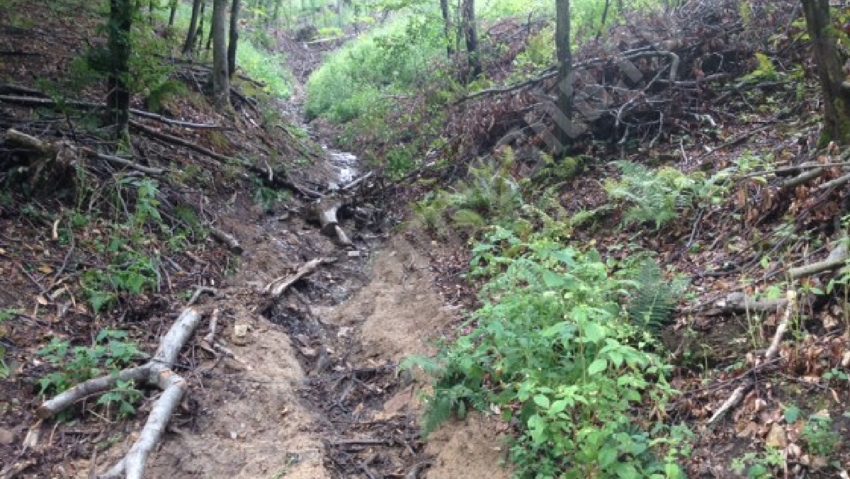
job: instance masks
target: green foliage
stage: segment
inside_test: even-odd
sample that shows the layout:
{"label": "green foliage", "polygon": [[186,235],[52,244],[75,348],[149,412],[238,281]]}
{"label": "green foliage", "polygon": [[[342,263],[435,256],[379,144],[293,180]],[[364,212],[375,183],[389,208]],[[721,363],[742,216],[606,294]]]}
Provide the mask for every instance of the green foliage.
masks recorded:
{"label": "green foliage", "polygon": [[184,96],[188,93],[186,86],[181,82],[173,80],[167,80],[158,86],[151,89],[146,100],[148,109],[154,112],[158,112],[162,111],[166,104],[173,98]]}
{"label": "green foliage", "polygon": [[831,458],[837,451],[841,443],[841,435],[835,431],[832,419],[827,415],[815,414],[810,417],[801,435],[801,439],[805,445],[808,452],[814,455],[826,458]]}
{"label": "green foliage", "polygon": [[117,193],[120,198],[121,186],[136,186],[135,208],[124,224],[113,224],[111,228],[111,238],[107,245],[100,245],[100,252],[111,257],[111,263],[102,268],[91,268],[84,272],[81,283],[92,309],[96,314],[115,304],[122,293],[138,295],[158,287],[160,278],[158,258],[141,252],[148,241],[145,228],[155,228],[165,231],[159,209],[160,204],[158,199],[159,191],[157,182],[149,179],[138,180],[132,179],[119,180]]}
{"label": "green foliage", "polygon": [[428,229],[441,234],[446,232],[449,225],[472,234],[489,224],[515,221],[519,219],[524,202],[519,186],[510,173],[514,163],[513,152],[508,148],[501,156],[490,162],[482,162],[477,166],[470,166],[467,180],[459,182],[452,192],[441,190],[431,194],[415,206],[414,210],[421,223]]}
{"label": "green foliage", "polygon": [[678,217],[680,210],[693,205],[694,193],[699,192],[699,182],[675,169],[667,167],[652,171],[642,165],[626,161],[618,161],[617,166],[621,169],[622,176],[620,180],[606,180],[605,188],[610,198],[628,206],[623,219],[625,225],[640,224],[653,224],[657,230]]}
{"label": "green foliage", "polygon": [[107,413],[111,410],[116,409],[119,418],[125,418],[130,417],[136,413],[135,405],[142,401],[143,395],[135,386],[134,381],[125,381],[117,380],[114,388],[107,392],[101,395],[96,404],[106,407]]}
{"label": "green foliage", "polygon": [[260,182],[256,187],[254,195],[254,200],[257,205],[265,211],[271,211],[280,203],[290,198],[290,196],[287,192],[265,186]]}
{"label": "green foliage", "polygon": [[387,26],[360,37],[330,56],[326,62],[311,77],[308,83],[307,115],[311,117],[321,116],[335,122],[344,122],[388,108],[386,96],[407,93],[427,77],[429,63],[439,55],[444,53],[441,27],[439,23],[420,15],[411,15],[406,18],[391,22]]}
{"label": "green foliage", "polygon": [[668,325],[672,317],[679,299],[688,284],[687,280],[680,278],[670,281],[666,280],[662,271],[655,260],[647,258],[640,262],[637,268],[637,274],[634,280],[638,285],[628,307],[628,316],[633,323],[656,333]]}
{"label": "green foliage", "polygon": [[81,382],[109,373],[116,373],[143,356],[135,344],[127,341],[128,336],[126,332],[115,330],[102,330],[97,336],[93,344],[89,347],[78,346],[72,347],[69,342],[55,338],[37,354],[57,370],[39,379],[40,394],[59,393],[68,389]]}
{"label": "green foliage", "polygon": [[472,275],[491,278],[482,291],[482,307],[473,314],[470,322],[478,328],[442,349],[436,360],[417,358],[405,361],[405,367],[420,366],[436,378],[433,393],[429,396],[424,428],[427,433],[454,414],[462,418],[470,409],[487,410],[500,409],[504,421],[516,421],[521,431],[510,451],[518,478],[640,477],[685,477],[676,460],[687,446],[682,434],[674,435],[663,426],[636,416],[637,405],[662,409],[675,392],[666,381],[670,368],[656,355],[646,351],[645,335],[623,310],[619,300],[635,283],[612,275],[596,252],[584,253],[542,236],[526,243],[506,229],[497,227],[473,253]]}
{"label": "green foliage", "polygon": [[782,470],[786,464],[782,449],[769,448],[762,453],[749,452],[740,457],[736,458],[732,461],[730,469],[737,474],[746,474],[747,479],[768,479],[776,477],[775,473]]}
{"label": "green foliage", "polygon": [[757,63],[756,69],[742,78],[743,83],[757,83],[771,81],[775,81],[780,78],[780,74],[777,72],[776,67],[770,57],[763,53],[756,53],[755,56]]}
{"label": "green foliage", "polygon": [[291,73],[286,67],[286,59],[284,55],[266,51],[256,48],[250,41],[240,41],[237,51],[237,67],[245,72],[247,76],[264,84],[263,90],[275,98],[286,99],[291,95],[293,78]]}
{"label": "green foliage", "polygon": [[555,31],[554,26],[549,25],[530,38],[526,47],[523,51],[518,54],[514,62],[515,69],[512,74],[515,82],[527,79],[550,67],[555,63],[556,47],[554,36]]}

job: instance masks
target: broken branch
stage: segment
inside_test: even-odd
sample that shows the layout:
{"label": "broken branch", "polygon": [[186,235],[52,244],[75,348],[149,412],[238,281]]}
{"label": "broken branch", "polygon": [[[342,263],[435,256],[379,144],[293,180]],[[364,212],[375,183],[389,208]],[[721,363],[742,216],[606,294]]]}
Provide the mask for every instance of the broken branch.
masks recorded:
{"label": "broken branch", "polygon": [[[778,354],[781,341],[790,323],[791,317],[796,304],[796,294],[794,290],[789,290],[786,295],[786,308],[782,319],[779,324],[769,347],[765,353],[763,363],[769,362]],[[738,386],[729,397],[715,412],[707,422],[708,425],[713,425],[729,411],[742,401],[745,393],[754,385],[753,379],[747,379],[744,383]]]}
{"label": "broken branch", "polygon": [[290,286],[302,278],[312,273],[322,264],[334,262],[336,258],[329,258],[319,257],[305,263],[293,274],[289,276],[284,276],[277,278],[272,281],[264,288],[264,292],[268,294],[273,298],[276,298],[283,294]]}
{"label": "broken branch", "polygon": [[840,244],[833,250],[825,260],[794,268],[789,269],[789,277],[792,279],[797,279],[830,270],[838,269],[847,264],[848,256],[848,238],[840,239]]}
{"label": "broken branch", "polygon": [[147,459],[150,453],[159,442],[174,411],[179,404],[188,387],[186,380],[171,370],[180,351],[188,341],[200,322],[202,315],[193,308],[186,308],[165,335],[161,338],[159,347],[150,361],[141,366],[126,369],[118,373],[87,381],[68,390],[41,405],[37,414],[43,418],[52,417],[79,400],[96,393],[106,391],[115,385],[118,380],[133,380],[147,383],[162,390],[162,394],[156,401],[138,439],[123,458],[102,477],[109,478],[124,476],[128,479],[142,479]]}

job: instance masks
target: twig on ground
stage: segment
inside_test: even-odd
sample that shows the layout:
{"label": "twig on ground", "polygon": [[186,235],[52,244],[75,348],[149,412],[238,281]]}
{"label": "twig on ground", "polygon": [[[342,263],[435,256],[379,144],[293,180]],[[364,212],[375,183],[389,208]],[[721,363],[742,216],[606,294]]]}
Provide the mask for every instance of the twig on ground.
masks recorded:
{"label": "twig on ground", "polygon": [[[770,345],[765,354],[762,362],[769,362],[778,354],[781,341],[790,323],[796,303],[796,293],[792,290],[788,290],[786,297],[786,308],[782,319],[777,328]],[[723,417],[727,412],[735,407],[742,401],[745,394],[755,383],[753,379],[749,378],[735,389],[732,393],[707,421],[707,425],[713,425]]]}

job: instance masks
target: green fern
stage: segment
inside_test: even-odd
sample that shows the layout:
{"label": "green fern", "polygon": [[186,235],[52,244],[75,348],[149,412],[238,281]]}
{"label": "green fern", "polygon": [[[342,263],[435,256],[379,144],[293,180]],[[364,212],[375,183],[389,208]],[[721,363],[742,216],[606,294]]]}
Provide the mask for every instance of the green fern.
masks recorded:
{"label": "green fern", "polygon": [[668,282],[664,277],[663,271],[653,259],[645,259],[639,265],[635,278],[636,287],[635,294],[628,307],[628,314],[631,321],[635,324],[655,334],[659,333],[662,329],[670,324],[678,301],[687,283],[679,278]]}
{"label": "green fern", "polygon": [[619,181],[608,180],[605,185],[606,192],[614,200],[630,206],[625,213],[623,220],[626,225],[637,224],[654,224],[657,230],[677,218],[680,210],[687,208],[693,203],[693,191],[697,184],[696,180],[673,168],[662,168],[656,171],[652,171],[642,165],[626,161],[616,162],[623,175]]}

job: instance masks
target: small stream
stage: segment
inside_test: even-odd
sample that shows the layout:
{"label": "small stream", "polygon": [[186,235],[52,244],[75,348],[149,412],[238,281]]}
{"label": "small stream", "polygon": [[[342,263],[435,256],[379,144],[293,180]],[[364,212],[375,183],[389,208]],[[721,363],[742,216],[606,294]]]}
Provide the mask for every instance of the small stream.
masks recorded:
{"label": "small stream", "polygon": [[332,190],[338,189],[354,180],[359,172],[358,167],[359,159],[354,154],[347,152],[342,152],[330,149],[326,145],[321,145],[326,154],[330,165],[334,169],[336,181],[330,181],[328,186]]}

